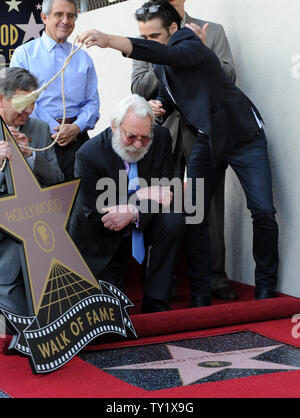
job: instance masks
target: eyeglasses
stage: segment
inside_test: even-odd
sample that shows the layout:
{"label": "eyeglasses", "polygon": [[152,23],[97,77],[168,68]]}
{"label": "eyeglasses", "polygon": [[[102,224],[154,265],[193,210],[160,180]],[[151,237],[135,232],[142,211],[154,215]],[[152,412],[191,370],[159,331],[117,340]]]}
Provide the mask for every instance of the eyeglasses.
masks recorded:
{"label": "eyeglasses", "polygon": [[77,19],[77,15],[73,13],[66,13],[66,14],[62,12],[53,12],[49,13],[52,14],[55,18],[60,20],[64,18],[66,15],[67,17],[67,19],[71,21],[75,21]]}
{"label": "eyeglasses", "polygon": [[135,135],[129,132],[127,132],[120,126],[121,131],[123,132],[129,144],[132,144],[137,141],[141,142],[143,146],[147,145],[147,144],[152,137],[152,133],[150,131],[150,134],[145,136],[141,135]]}
{"label": "eyeglasses", "polygon": [[161,5],[152,5],[154,6],[147,7],[143,7],[136,10],[136,15],[138,15],[138,16],[146,14],[146,12],[152,13],[156,13],[161,7]]}

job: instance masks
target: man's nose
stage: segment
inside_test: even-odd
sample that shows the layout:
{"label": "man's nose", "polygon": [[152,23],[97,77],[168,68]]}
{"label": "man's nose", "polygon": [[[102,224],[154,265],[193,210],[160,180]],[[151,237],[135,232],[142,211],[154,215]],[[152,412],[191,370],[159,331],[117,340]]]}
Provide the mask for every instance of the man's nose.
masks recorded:
{"label": "man's nose", "polygon": [[137,139],[136,139],[134,144],[135,148],[140,149],[142,146],[142,140],[137,137]]}
{"label": "man's nose", "polygon": [[65,14],[62,19],[62,23],[67,25],[68,23],[69,25],[69,19],[67,14]]}
{"label": "man's nose", "polygon": [[24,111],[24,113],[26,113],[30,115],[33,111],[34,107],[35,106],[29,105]]}

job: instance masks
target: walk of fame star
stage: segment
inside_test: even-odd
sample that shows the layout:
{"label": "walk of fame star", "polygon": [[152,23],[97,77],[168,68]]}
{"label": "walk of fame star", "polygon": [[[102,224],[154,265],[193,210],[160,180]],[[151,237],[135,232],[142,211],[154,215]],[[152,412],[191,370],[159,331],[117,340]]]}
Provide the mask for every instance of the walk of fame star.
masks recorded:
{"label": "walk of fame star", "polygon": [[91,288],[100,289],[99,285],[81,256],[66,230],[66,226],[79,186],[80,180],[74,180],[49,187],[41,188],[33,173],[25,161],[23,156],[7,128],[0,118],[5,140],[11,144],[13,157],[10,163],[10,167],[14,194],[1,198],[0,227],[23,244],[26,266],[22,266],[27,270],[30,283],[31,296],[35,315],[38,314],[51,272],[58,264],[62,264],[84,281],[89,283]]}
{"label": "walk of fame star", "polygon": [[300,368],[261,360],[256,360],[255,357],[281,347],[282,345],[238,350],[227,352],[216,353],[181,347],[173,345],[166,345],[172,358],[167,360],[156,361],[109,368],[103,370],[158,370],[177,369],[183,386],[190,385],[200,380],[227,369],[236,369],[279,370],[299,370]]}

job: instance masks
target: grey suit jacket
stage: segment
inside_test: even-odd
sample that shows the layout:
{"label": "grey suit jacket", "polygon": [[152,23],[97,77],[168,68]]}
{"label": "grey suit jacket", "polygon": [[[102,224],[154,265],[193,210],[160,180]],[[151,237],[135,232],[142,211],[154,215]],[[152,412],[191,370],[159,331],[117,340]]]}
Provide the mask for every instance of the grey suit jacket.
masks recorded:
{"label": "grey suit jacket", "polygon": [[[22,288],[21,275],[20,245],[14,240],[7,235],[0,231],[0,306],[10,310],[15,313],[24,314],[28,314],[24,310],[26,306],[25,294]],[[35,162],[33,171],[41,185],[51,185],[63,181],[63,175],[58,165],[54,148],[44,152],[36,152]],[[29,118],[25,125],[19,130],[32,140],[29,145],[34,148],[43,148],[49,145],[51,141],[50,130],[49,126],[44,122],[33,118]],[[0,194],[0,205],[1,203],[1,192]]]}
{"label": "grey suit jacket", "polygon": [[[44,186],[55,184],[64,180],[64,176],[59,167],[54,148],[49,149],[49,150],[41,152],[36,152],[35,162],[33,170],[40,184]],[[20,131],[25,134],[29,138],[31,138],[30,147],[39,149],[47,147],[52,142],[49,124],[34,118],[29,118],[25,124],[21,127]]]}
{"label": "grey suit jacket", "polygon": [[[218,57],[225,72],[231,79],[234,83],[236,80],[236,72],[234,66],[234,62],[229,43],[222,25],[193,18],[186,14],[186,23],[194,23],[202,28],[205,23],[209,23],[207,30],[207,35],[206,44]],[[156,98],[159,86],[159,82],[154,72],[153,64],[141,61],[133,60],[133,68],[131,82],[131,91],[144,97],[148,100]],[[178,113],[174,112],[166,121],[164,125],[169,128],[172,138],[172,150],[174,151],[176,143],[180,118]],[[186,128],[185,123],[182,123],[182,134],[185,139],[188,139],[193,134]],[[189,142],[193,141],[193,137]]]}

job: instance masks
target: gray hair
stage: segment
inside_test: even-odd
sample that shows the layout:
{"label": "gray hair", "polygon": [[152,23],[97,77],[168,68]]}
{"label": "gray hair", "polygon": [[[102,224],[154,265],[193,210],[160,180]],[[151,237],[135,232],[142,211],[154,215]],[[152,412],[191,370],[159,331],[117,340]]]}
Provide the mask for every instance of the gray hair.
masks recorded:
{"label": "gray hair", "polygon": [[37,80],[31,73],[24,69],[16,67],[8,68],[3,69],[3,77],[0,77],[0,94],[4,96],[6,99],[10,99],[14,94],[16,90],[20,90],[30,92],[38,88],[38,84]]}
{"label": "gray hair", "polygon": [[125,97],[119,104],[111,120],[114,125],[118,128],[122,123],[129,110],[133,110],[135,114],[141,118],[145,118],[149,116],[151,120],[151,124],[153,125],[155,121],[155,116],[150,105],[146,100],[146,99],[136,94]]}
{"label": "gray hair", "polygon": [[[52,11],[54,0],[43,0],[42,7],[42,12],[45,16],[49,16]],[[68,2],[73,4],[75,8],[75,12],[77,18],[78,15],[78,5],[76,0],[65,0]]]}

